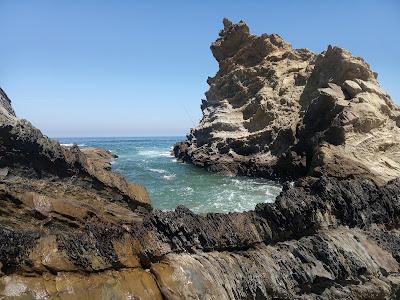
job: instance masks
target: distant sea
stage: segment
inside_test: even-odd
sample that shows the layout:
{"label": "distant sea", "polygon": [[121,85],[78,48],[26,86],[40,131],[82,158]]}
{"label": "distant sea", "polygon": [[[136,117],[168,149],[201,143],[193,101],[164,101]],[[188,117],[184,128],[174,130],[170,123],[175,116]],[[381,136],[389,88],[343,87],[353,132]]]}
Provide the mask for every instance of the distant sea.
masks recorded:
{"label": "distant sea", "polygon": [[118,159],[113,164],[113,170],[121,173],[130,181],[145,185],[149,192],[154,207],[163,210],[173,210],[179,205],[184,205],[195,212],[199,213],[206,212],[223,212],[242,211],[254,209],[256,204],[262,202],[272,202],[281,190],[280,185],[270,180],[241,177],[230,177],[208,172],[202,169],[176,160],[171,154],[172,147],[176,142],[185,139],[181,137],[148,137],[116,138],[54,138],[63,144],[71,144],[75,143],[82,147],[89,146],[99,147],[109,150],[118,155]]}

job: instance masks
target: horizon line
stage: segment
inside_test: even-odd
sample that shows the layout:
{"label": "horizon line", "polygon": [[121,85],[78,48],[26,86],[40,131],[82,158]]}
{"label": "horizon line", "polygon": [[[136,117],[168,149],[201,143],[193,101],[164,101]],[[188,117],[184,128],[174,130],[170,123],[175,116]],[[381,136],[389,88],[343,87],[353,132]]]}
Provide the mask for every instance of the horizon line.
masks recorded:
{"label": "horizon line", "polygon": [[158,138],[177,137],[184,137],[187,135],[155,135],[129,136],[131,135],[124,136],[117,136],[119,135],[113,136],[52,136],[48,135],[49,138],[52,139],[74,138]]}

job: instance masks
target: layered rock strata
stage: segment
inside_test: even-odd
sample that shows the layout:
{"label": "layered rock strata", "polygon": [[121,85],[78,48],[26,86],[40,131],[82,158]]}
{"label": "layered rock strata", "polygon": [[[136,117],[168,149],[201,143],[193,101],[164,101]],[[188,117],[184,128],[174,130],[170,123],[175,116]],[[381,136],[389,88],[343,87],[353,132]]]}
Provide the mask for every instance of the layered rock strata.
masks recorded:
{"label": "layered rock strata", "polygon": [[[128,299],[132,298],[145,299],[249,299],[375,299],[394,298],[399,295],[400,234],[399,227],[400,200],[399,195],[400,182],[396,180],[381,187],[368,180],[340,180],[333,178],[321,178],[314,182],[303,182],[297,186],[286,189],[273,204],[259,204],[253,212],[197,215],[180,206],[173,212],[152,211],[141,218],[133,218],[121,211],[105,221],[98,209],[91,208],[91,220],[75,210],[63,210],[63,215],[75,221],[61,223],[57,226],[46,226],[56,216],[37,207],[30,206],[28,201],[4,193],[1,197],[2,206],[21,218],[11,223],[2,220],[0,227],[0,260],[2,264],[2,276],[0,280],[0,295],[7,297],[23,297],[30,299]],[[51,206],[57,206],[57,201],[50,200]]]}
{"label": "layered rock strata", "polygon": [[0,103],[2,106],[0,116],[0,174],[7,190],[14,193],[37,192],[43,195],[55,198],[71,197],[79,199],[79,201],[97,199],[112,203],[119,203],[128,209],[135,209],[139,207],[150,209],[150,200],[144,187],[136,184],[126,182],[122,176],[114,172],[110,172],[109,157],[106,151],[102,150],[87,149],[82,152],[77,146],[69,147],[63,147],[57,142],[49,139],[37,129],[31,125],[29,121],[17,118],[5,96]]}
{"label": "layered rock strata", "polygon": [[212,53],[220,65],[216,75],[207,81],[210,87],[202,104],[203,117],[198,126],[192,129],[186,140],[176,145],[174,149],[175,156],[182,160],[211,170],[243,175],[260,176],[271,178],[294,179],[307,175],[316,176],[326,175],[341,178],[358,177],[363,178],[368,177],[380,184],[400,176],[400,110],[379,86],[376,75],[365,61],[340,48],[329,46],[327,50],[317,55],[305,49],[295,49],[276,34],[257,36],[250,34],[248,26],[242,22],[234,24],[225,19],[220,36],[211,46]]}

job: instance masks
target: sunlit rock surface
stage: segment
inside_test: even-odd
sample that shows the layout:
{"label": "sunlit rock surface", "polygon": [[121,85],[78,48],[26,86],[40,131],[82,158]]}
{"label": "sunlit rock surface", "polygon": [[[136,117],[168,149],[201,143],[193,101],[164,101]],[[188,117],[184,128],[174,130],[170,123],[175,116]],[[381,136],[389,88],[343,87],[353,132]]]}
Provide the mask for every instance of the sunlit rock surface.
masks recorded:
{"label": "sunlit rock surface", "polygon": [[362,58],[352,56],[349,52],[341,48],[329,46],[327,50],[317,55],[306,49],[295,49],[276,34],[251,35],[246,24],[242,22],[234,24],[224,19],[224,29],[220,32],[220,36],[211,46],[212,53],[219,64],[219,72],[207,81],[210,87],[202,104],[203,117],[198,126],[192,129],[186,140],[176,145],[173,152],[177,158],[214,171],[271,178],[296,179],[306,175],[317,176],[325,175],[346,178],[352,177],[369,178],[380,184],[400,176],[400,112],[387,93],[378,86],[377,75]]}

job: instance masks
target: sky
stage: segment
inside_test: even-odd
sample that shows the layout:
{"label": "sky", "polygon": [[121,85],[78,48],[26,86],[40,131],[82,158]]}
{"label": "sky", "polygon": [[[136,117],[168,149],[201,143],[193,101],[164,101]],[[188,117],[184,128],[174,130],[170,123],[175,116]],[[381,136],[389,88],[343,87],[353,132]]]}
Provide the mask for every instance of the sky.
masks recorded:
{"label": "sky", "polygon": [[400,1],[347,1],[341,0],[309,1],[218,1],[214,0],[190,1],[161,1],[43,0],[0,0],[0,85],[12,100],[13,106],[18,116],[29,120],[46,134],[52,137],[83,136],[170,136],[186,134],[201,118],[200,104],[208,87],[206,81],[208,76],[214,76],[219,67],[208,46],[217,38],[222,25],[222,18],[227,17],[234,21],[245,20],[253,34],[277,33],[296,48],[307,48],[315,52],[322,52],[330,44],[343,47],[351,51],[354,55],[363,57],[379,75],[380,84],[400,104]]}

